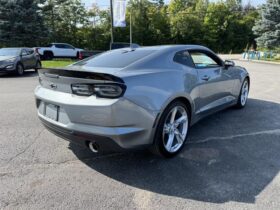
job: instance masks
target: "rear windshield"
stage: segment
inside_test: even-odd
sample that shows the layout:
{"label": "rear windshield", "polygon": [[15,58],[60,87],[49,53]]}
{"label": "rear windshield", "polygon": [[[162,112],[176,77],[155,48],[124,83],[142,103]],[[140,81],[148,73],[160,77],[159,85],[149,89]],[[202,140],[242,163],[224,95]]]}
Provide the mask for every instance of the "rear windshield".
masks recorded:
{"label": "rear windshield", "polygon": [[86,59],[80,62],[73,64],[74,66],[76,65],[90,67],[97,67],[118,68],[123,68],[137,61],[138,60],[143,58],[153,53],[155,51],[151,50],[138,50],[125,49],[121,50],[115,50],[106,52],[95,56],[90,58],[91,59]]}

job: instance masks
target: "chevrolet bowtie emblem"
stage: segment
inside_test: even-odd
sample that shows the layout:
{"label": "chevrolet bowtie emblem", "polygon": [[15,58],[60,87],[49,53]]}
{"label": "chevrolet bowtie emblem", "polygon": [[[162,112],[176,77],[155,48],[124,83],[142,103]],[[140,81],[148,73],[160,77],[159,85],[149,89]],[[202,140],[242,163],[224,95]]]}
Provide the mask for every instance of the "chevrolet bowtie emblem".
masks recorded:
{"label": "chevrolet bowtie emblem", "polygon": [[56,85],[52,83],[51,85],[50,83],[50,87],[53,89],[56,89],[57,87],[57,85]]}

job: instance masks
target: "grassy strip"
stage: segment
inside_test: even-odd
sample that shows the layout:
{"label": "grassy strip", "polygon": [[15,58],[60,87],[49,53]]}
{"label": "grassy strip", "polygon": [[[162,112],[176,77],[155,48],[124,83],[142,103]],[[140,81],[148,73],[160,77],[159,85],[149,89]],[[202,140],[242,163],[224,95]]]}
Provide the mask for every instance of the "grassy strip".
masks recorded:
{"label": "grassy strip", "polygon": [[267,61],[280,62],[280,59],[276,58],[278,59],[272,58],[265,58],[267,59],[262,58],[259,60]]}
{"label": "grassy strip", "polygon": [[75,62],[74,60],[53,60],[49,61],[42,61],[42,67],[45,68],[53,68],[60,67],[64,67],[71,64]]}

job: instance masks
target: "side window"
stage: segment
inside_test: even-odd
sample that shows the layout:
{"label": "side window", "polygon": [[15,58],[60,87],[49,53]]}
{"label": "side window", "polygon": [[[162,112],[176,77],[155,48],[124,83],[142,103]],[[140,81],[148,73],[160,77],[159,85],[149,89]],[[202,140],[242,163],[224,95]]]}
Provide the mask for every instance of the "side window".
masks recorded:
{"label": "side window", "polygon": [[34,50],[30,49],[26,49],[26,50],[28,54],[28,55],[32,55],[34,52]]}
{"label": "side window", "polygon": [[187,66],[193,67],[192,63],[190,59],[190,55],[189,55],[188,51],[184,50],[185,51],[180,51],[176,53],[173,59],[174,62]]}
{"label": "side window", "polygon": [[64,48],[64,45],[62,44],[55,44],[55,47],[58,48]]}
{"label": "side window", "polygon": [[64,48],[67,49],[73,49],[74,47],[70,45],[66,45],[65,43]]}
{"label": "side window", "polygon": [[205,53],[201,52],[197,52],[193,51],[194,52],[190,52],[191,57],[196,68],[203,68],[216,67],[220,66],[217,60],[216,60],[210,56]]}
{"label": "side window", "polygon": [[24,49],[22,49],[21,54],[23,56],[27,56],[28,54],[28,52]]}

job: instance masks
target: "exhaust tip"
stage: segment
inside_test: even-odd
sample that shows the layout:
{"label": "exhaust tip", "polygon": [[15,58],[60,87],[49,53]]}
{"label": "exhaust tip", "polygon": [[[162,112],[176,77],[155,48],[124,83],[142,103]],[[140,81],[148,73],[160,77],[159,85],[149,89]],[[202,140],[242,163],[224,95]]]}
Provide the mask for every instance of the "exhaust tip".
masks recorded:
{"label": "exhaust tip", "polygon": [[88,144],[90,150],[94,153],[98,153],[99,151],[99,147],[97,143],[95,142],[89,142],[89,146]]}

